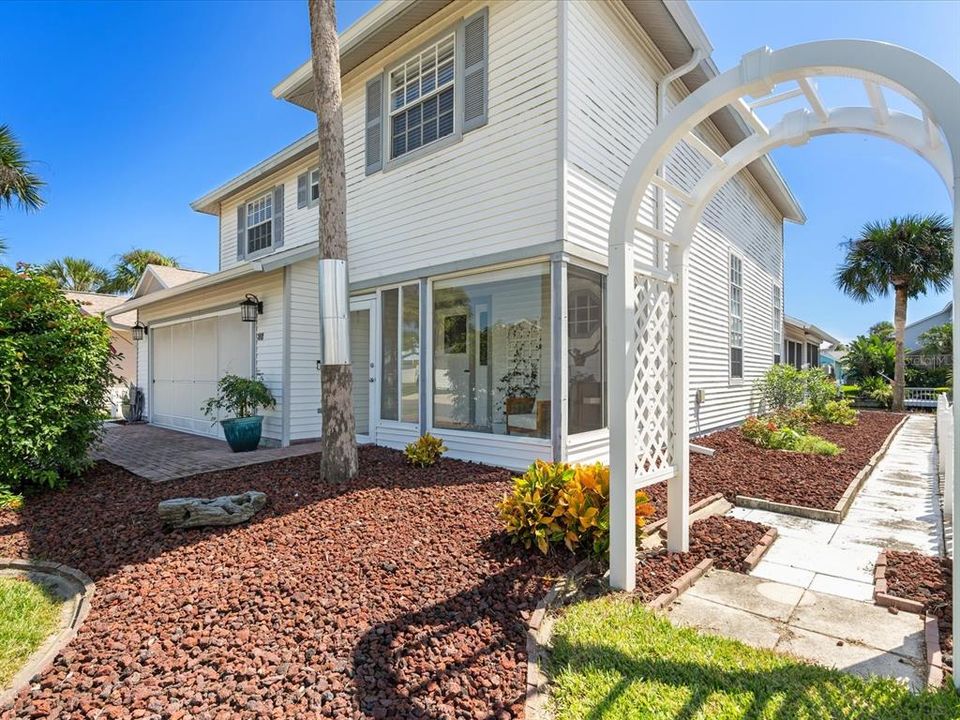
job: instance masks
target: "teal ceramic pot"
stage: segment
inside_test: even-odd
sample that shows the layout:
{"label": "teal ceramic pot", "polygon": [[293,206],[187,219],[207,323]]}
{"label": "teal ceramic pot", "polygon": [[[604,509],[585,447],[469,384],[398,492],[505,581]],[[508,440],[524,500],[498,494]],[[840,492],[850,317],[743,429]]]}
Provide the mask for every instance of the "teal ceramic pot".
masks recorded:
{"label": "teal ceramic pot", "polygon": [[262,433],[262,416],[251,416],[253,417],[224,419],[221,422],[226,440],[233,452],[247,452],[256,450],[259,445]]}

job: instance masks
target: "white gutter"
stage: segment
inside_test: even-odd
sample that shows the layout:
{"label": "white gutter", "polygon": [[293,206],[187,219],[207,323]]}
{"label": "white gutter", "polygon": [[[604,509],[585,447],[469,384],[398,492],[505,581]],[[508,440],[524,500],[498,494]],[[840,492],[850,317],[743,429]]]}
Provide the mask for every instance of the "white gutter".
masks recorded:
{"label": "white gutter", "polygon": [[[665,74],[657,84],[657,98],[655,124],[659,125],[666,112],[667,96],[671,83],[690,72],[698,66],[705,55],[704,49],[700,47],[694,47],[691,58],[683,65]],[[662,187],[656,185],[655,192],[657,211],[655,221],[655,228],[663,232],[665,223],[665,193]],[[663,242],[657,241],[656,265],[660,267],[663,261]],[[665,172],[665,161],[659,165],[656,173],[659,177],[664,178]]]}

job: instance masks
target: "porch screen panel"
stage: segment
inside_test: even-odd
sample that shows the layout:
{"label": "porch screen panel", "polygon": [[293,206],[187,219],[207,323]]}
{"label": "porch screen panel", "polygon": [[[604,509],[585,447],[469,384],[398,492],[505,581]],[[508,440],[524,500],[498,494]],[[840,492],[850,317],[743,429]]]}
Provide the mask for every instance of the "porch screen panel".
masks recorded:
{"label": "porch screen panel", "polygon": [[537,264],[434,282],[433,296],[433,425],[438,428],[507,435],[548,438],[551,431],[551,354],[550,276],[548,264]]}
{"label": "porch screen panel", "polygon": [[381,292],[381,401],[380,416],[382,420],[399,420],[398,396],[399,392],[399,379],[398,364],[399,350],[398,323],[399,301],[399,288],[394,288]]}
{"label": "porch screen panel", "polygon": [[415,423],[419,422],[420,345],[420,318],[419,285],[408,285],[401,288],[402,302],[402,313],[400,373],[401,383],[401,418],[403,422]]}

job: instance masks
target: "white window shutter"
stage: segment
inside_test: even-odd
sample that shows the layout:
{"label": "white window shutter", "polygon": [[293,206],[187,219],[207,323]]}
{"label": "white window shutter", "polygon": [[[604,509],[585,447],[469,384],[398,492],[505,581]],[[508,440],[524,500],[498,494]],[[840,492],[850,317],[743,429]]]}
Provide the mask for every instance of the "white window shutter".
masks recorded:
{"label": "white window shutter", "polygon": [[297,181],[297,208],[300,209],[307,207],[309,199],[309,173],[303,173],[298,176]]}
{"label": "white window shutter", "polygon": [[369,81],[366,86],[366,97],[365,154],[366,175],[379,171],[382,167],[383,129],[383,95],[384,77],[381,75]]}
{"label": "white window shutter", "polygon": [[484,9],[465,20],[463,27],[463,125],[463,133],[483,126],[487,122],[488,88],[487,68],[488,64],[488,8]]}
{"label": "white window shutter", "polygon": [[273,190],[273,213],[272,244],[274,248],[278,248],[283,245],[284,221],[284,184],[276,186]]}
{"label": "white window shutter", "polygon": [[246,230],[245,226],[246,214],[246,207],[244,203],[237,207],[237,260],[244,260],[246,253]]}

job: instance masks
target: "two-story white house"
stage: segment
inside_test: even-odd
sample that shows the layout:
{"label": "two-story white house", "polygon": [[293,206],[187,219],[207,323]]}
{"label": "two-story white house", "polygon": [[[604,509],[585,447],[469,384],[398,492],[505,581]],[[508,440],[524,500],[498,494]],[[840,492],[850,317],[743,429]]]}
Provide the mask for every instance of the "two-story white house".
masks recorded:
{"label": "two-story white house", "polygon": [[[345,134],[352,358],[357,431],[362,440],[398,448],[427,431],[443,438],[452,456],[520,468],[541,457],[582,461],[606,457],[608,397],[606,350],[606,243],[612,200],[627,164],[658,121],[658,92],[670,107],[717,72],[708,59],[678,81],[663,86],[663,77],[709,44],[686,3],[646,0],[385,0],[340,36]],[[146,281],[117,312],[135,310],[148,332],[137,348],[138,381],[145,390],[148,420],[158,425],[198,433],[219,432],[199,410],[224,371],[261,374],[279,401],[264,423],[264,438],[283,445],[320,436],[317,143],[312,132],[192,203],[193,209],[219,218],[220,270],[170,287]],[[692,248],[690,386],[699,399],[691,425],[698,433],[738,422],[752,409],[752,381],[781,356],[783,344],[783,221],[803,221],[801,209],[773,166],[760,160],[721,190],[706,212]],[[276,85],[275,96],[314,112],[309,62]],[[701,140],[720,153],[748,133],[738,116],[714,116]],[[664,169],[670,182],[688,188],[702,168],[701,156],[673,156]],[[241,322],[238,304],[250,294],[263,304],[254,323]],[[642,210],[646,224],[658,222],[655,196]],[[667,202],[662,213],[669,218],[677,211]]]}

